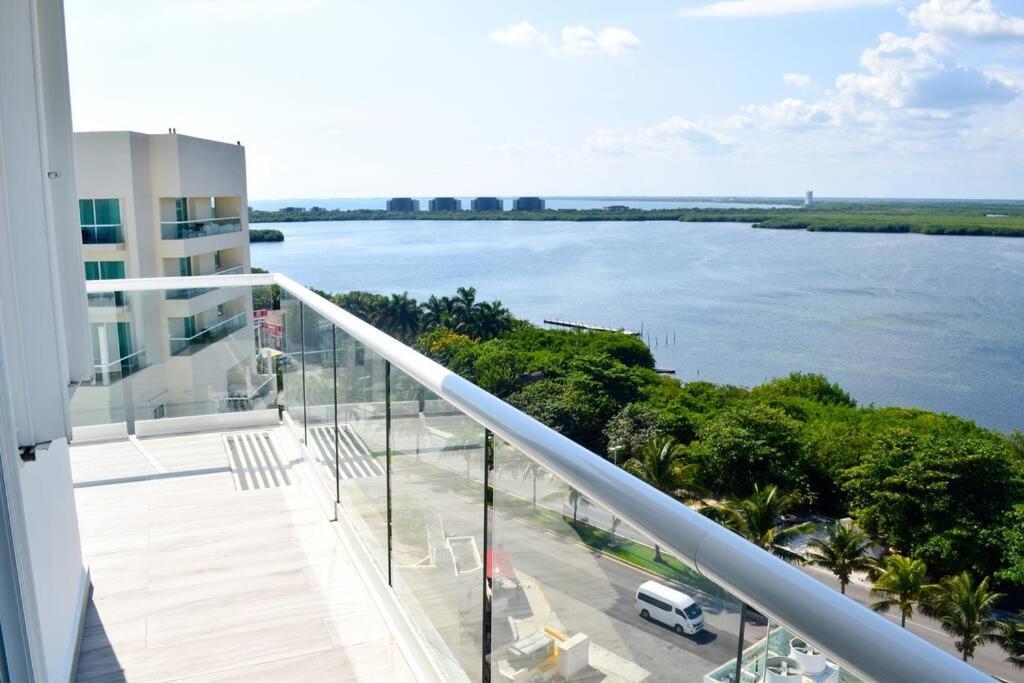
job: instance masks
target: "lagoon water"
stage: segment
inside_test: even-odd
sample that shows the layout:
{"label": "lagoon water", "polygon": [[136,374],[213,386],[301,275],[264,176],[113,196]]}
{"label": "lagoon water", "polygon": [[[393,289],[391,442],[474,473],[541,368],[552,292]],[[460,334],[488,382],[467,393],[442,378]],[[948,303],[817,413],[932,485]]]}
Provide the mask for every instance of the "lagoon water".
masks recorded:
{"label": "lagoon water", "polygon": [[453,293],[457,286],[476,286],[479,298],[500,300],[518,316],[539,323],[547,317],[644,330],[661,367],[676,368],[678,377],[750,386],[791,371],[821,372],[838,382],[862,404],[901,405],[955,413],[1002,430],[1024,428],[1024,239],[758,230],[747,225],[656,222],[370,221],[356,222],[263,224],[253,227],[281,229],[286,241],[252,245],[252,265],[287,274],[301,283],[330,291],[408,292],[416,298]]}

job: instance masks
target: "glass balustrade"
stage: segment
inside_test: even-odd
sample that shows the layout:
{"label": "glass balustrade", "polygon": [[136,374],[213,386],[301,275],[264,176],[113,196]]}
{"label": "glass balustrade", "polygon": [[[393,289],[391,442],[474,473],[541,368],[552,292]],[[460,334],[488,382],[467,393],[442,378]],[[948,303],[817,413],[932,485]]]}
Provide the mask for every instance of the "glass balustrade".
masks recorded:
{"label": "glass balustrade", "polygon": [[231,217],[227,218],[220,218],[198,219],[186,221],[161,221],[161,239],[166,240],[176,240],[196,238],[236,232],[241,230],[241,222],[239,217]]}
{"label": "glass balustrade", "polygon": [[[149,343],[137,367],[109,373],[105,399],[88,398],[80,388],[72,404],[76,427],[119,421],[137,422],[265,408],[280,401],[284,421],[304,445],[312,483],[344,516],[369,559],[387,581],[439,676],[449,681],[690,681],[704,683],[858,683],[869,680],[845,668],[813,638],[820,634],[849,655],[851,648],[820,630],[802,634],[755,610],[709,576],[722,576],[669,549],[586,492],[582,484],[541,465],[544,460],[490,431],[503,423],[471,417],[460,409],[468,390],[456,382],[441,381],[441,396],[404,369],[426,360],[354,322],[307,291],[281,285],[278,310],[268,310],[267,335],[250,333],[251,288],[234,288],[246,309],[201,331],[172,339],[164,357],[155,357]],[[174,326],[161,311],[163,291],[128,292],[134,336],[143,341]],[[819,625],[830,618],[870,636],[880,624],[857,625],[858,614],[813,614],[820,606],[808,603],[797,621]],[[784,591],[798,585],[810,601],[822,599],[814,578],[785,573]],[[547,432],[534,423],[519,422],[526,444],[538,451]],[[751,566],[761,566],[762,551],[749,547]],[[502,407],[489,404],[476,415],[494,416]],[[758,586],[759,595],[770,597],[772,586]],[[914,671],[914,661],[899,663],[902,671]],[[727,547],[713,542],[712,556]],[[258,294],[264,310],[269,293]]]}

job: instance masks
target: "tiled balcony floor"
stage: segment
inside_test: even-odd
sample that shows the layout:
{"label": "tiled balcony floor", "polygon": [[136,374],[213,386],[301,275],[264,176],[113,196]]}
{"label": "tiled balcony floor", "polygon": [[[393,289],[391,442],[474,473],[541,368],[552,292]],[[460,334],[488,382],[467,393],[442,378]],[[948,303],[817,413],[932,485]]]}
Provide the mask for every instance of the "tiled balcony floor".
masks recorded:
{"label": "tiled balcony floor", "polygon": [[408,665],[325,515],[305,483],[243,491],[236,490],[221,433],[142,439],[142,451],[130,441],[74,446],[71,455],[83,544],[94,587],[79,658],[77,681],[299,681],[414,680]]}

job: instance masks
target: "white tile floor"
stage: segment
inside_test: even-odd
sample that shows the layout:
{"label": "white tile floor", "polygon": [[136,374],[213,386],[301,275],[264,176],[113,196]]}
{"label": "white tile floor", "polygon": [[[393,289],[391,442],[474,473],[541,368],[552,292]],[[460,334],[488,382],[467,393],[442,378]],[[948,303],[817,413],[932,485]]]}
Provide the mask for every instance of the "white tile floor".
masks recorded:
{"label": "white tile floor", "polygon": [[146,439],[141,444],[166,472],[161,474],[130,441],[73,447],[71,456],[83,544],[94,587],[78,664],[78,681],[413,681],[413,677],[400,650],[323,513],[305,484],[250,491],[235,491],[220,432],[204,434]]}

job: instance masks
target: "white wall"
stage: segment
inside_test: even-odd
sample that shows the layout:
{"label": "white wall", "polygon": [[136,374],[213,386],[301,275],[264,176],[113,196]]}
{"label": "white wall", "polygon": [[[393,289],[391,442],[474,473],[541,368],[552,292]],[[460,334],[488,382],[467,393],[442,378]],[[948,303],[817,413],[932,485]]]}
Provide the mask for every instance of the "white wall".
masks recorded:
{"label": "white wall", "polygon": [[48,681],[68,681],[74,664],[75,648],[81,625],[82,608],[88,592],[87,576],[83,566],[77,517],[73,490],[67,440],[59,439],[36,451],[36,461],[21,464],[21,485],[27,535],[31,541],[29,548],[39,621],[43,634],[47,676]]}

